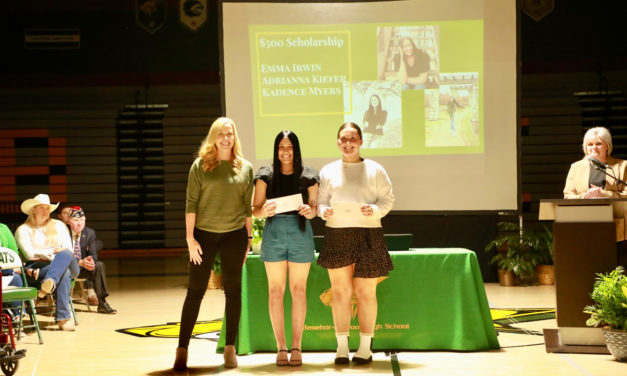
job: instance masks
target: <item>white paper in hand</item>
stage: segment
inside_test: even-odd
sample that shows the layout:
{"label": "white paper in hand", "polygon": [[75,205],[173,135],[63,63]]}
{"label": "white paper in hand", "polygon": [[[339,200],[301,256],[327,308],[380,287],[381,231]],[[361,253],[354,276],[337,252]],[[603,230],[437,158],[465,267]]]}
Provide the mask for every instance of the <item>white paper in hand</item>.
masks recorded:
{"label": "white paper in hand", "polygon": [[302,196],[300,193],[297,194],[271,199],[275,202],[276,206],[275,214],[278,214],[286,212],[298,210],[301,205],[303,205]]}
{"label": "white paper in hand", "polygon": [[333,209],[333,216],[338,218],[349,219],[359,219],[363,217],[361,210],[363,204],[357,203],[332,203],[331,206]]}

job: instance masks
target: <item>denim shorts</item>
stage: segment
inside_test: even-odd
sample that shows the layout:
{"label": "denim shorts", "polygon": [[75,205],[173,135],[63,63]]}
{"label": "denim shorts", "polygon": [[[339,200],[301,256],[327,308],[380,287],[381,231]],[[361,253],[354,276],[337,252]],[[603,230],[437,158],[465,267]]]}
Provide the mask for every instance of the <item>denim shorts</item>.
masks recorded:
{"label": "denim shorts", "polygon": [[308,263],[313,262],[315,258],[314,253],[315,248],[312,229],[309,220],[306,220],[305,231],[301,231],[299,227],[299,215],[277,215],[267,220],[264,228],[262,238],[260,260],[267,262],[274,262],[287,261],[299,263]]}

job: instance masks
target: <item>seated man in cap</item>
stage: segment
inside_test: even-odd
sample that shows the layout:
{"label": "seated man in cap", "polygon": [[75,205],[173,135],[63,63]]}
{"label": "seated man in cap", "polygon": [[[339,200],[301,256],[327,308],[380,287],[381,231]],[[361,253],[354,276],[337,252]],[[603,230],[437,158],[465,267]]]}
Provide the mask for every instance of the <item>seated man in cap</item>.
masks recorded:
{"label": "seated man in cap", "polygon": [[105,298],[109,295],[107,290],[105,264],[97,260],[98,256],[98,250],[96,244],[96,232],[91,228],[85,226],[86,218],[84,211],[78,205],[71,208],[69,215],[69,224],[71,231],[72,242],[74,255],[78,261],[80,268],[79,278],[85,278],[87,281],[88,290],[95,290],[95,295],[92,291],[88,299],[90,304],[98,304],[97,312],[107,314],[115,314],[117,311],[109,306]]}

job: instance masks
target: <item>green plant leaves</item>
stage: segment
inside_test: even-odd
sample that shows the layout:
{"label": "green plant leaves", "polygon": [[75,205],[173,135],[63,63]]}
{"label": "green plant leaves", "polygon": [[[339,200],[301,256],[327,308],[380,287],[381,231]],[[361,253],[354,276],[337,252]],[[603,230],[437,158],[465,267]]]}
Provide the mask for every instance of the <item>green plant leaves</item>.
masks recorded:
{"label": "green plant leaves", "polygon": [[605,274],[599,273],[595,279],[594,288],[590,296],[596,304],[585,307],[584,312],[590,314],[591,318],[587,320],[586,324],[590,326],[595,326],[606,325],[618,330],[627,330],[627,278],[624,274],[624,268],[619,266],[609,273]]}

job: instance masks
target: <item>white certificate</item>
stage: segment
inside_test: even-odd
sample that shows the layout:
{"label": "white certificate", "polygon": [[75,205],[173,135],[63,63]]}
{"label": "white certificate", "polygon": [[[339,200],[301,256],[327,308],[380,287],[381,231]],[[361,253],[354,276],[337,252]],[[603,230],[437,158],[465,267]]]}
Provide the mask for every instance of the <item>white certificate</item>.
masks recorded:
{"label": "white certificate", "polygon": [[331,206],[333,209],[333,217],[344,218],[349,219],[353,218],[354,219],[359,219],[363,217],[361,210],[363,204],[357,203],[332,203]]}
{"label": "white certificate", "polygon": [[303,205],[302,196],[300,193],[281,197],[271,199],[275,202],[276,206],[275,214],[278,214],[286,212],[298,210],[301,205]]}

